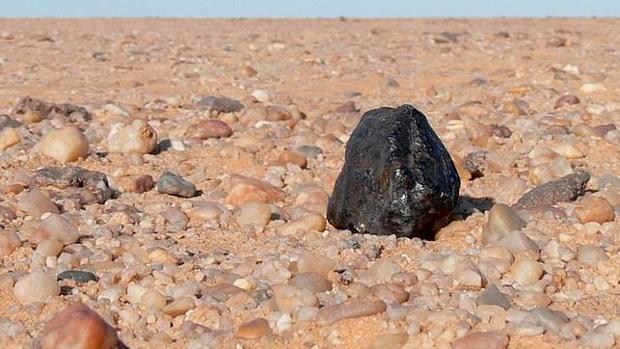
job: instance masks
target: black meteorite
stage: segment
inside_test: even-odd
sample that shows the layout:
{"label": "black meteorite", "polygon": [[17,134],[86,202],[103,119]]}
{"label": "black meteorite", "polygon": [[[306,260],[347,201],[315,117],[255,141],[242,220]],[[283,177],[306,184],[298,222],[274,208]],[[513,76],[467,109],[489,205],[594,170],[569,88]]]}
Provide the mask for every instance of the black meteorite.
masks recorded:
{"label": "black meteorite", "polygon": [[346,145],[345,162],[337,180],[328,204],[327,219],[337,229],[349,229],[354,232],[381,235],[395,234],[399,236],[410,237],[432,238],[432,227],[439,220],[448,216],[457,203],[460,186],[460,180],[453,162],[447,150],[429,124],[424,114],[409,104],[395,108],[384,107],[365,112]]}

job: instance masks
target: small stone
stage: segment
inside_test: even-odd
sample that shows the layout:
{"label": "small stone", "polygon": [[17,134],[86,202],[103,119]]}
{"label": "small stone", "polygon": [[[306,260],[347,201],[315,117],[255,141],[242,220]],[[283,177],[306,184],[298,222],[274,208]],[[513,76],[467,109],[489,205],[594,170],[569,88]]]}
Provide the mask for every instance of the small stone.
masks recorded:
{"label": "small stone", "polygon": [[534,283],[540,279],[543,273],[543,268],[541,264],[535,261],[527,259],[516,261],[513,265],[510,272],[513,280],[522,285],[530,285]]}
{"label": "small stone", "polygon": [[244,290],[229,283],[221,283],[216,285],[208,287],[204,289],[203,296],[209,296],[215,299],[220,302],[225,302],[231,297],[237,294],[245,292]]}
{"label": "small stone", "polygon": [[446,217],[456,205],[460,186],[460,179],[449,154],[431,127],[423,114],[409,104],[396,108],[379,108],[365,113],[348,141],[343,168],[336,182],[328,206],[327,219],[336,229],[349,229],[355,232],[387,235],[428,237],[432,236],[431,227],[436,221]]}
{"label": "small stone", "polygon": [[75,243],[81,236],[77,228],[73,224],[63,217],[57,214],[50,214],[43,220],[33,235],[29,239],[32,243],[37,244],[44,240],[53,239],[58,241],[66,246]]}
{"label": "small stone", "polygon": [[566,315],[559,311],[555,311],[544,307],[537,307],[537,308],[530,310],[529,313],[534,316],[538,324],[544,327],[545,329],[554,333],[558,333],[563,325],[570,322],[570,319]]}
{"label": "small stone", "polygon": [[321,232],[326,229],[326,221],[322,214],[317,213],[313,212],[305,215],[295,220],[288,222],[281,226],[277,228],[278,233],[282,235],[292,235],[300,231],[316,231]]}
{"label": "small stone", "polygon": [[35,347],[42,349],[64,349],[69,348],[92,349],[116,349],[118,346],[118,339],[116,331],[113,327],[106,323],[105,320],[87,306],[82,304],[68,306],[64,311],[58,313],[46,323],[45,327],[37,340]]}
{"label": "small stone", "polygon": [[523,252],[531,252],[535,255],[539,254],[540,250],[537,244],[521,231],[512,231],[505,236],[499,241],[497,243],[498,246],[502,246],[509,250],[513,254],[517,254]]}
{"label": "small stone", "polygon": [[600,262],[607,261],[609,257],[603,248],[599,246],[593,245],[581,245],[578,250],[577,255],[577,260],[582,263],[592,266],[596,266]]}
{"label": "small stone", "polygon": [[337,107],[333,110],[337,113],[355,113],[359,112],[359,110],[356,106],[354,101],[349,101]]}
{"label": "small stone", "polygon": [[187,198],[193,197],[197,195],[197,191],[195,185],[181,177],[171,173],[172,172],[164,172],[160,177],[157,183],[157,188],[158,192],[171,195],[176,196]]}
{"label": "small stone", "polygon": [[224,122],[220,120],[212,119],[210,120],[204,120],[193,124],[189,126],[185,134],[186,136],[197,139],[202,140],[213,138],[223,138],[230,137],[233,132],[231,128]]}
{"label": "small stone", "polygon": [[614,337],[612,334],[606,333],[588,332],[590,333],[585,334],[582,338],[583,343],[588,347],[597,349],[601,349],[610,348],[614,346],[616,342]]}
{"label": "small stone", "polygon": [[406,343],[408,338],[407,334],[403,333],[396,333],[394,334],[385,334],[377,336],[373,339],[368,348],[369,349],[379,349],[396,348],[400,348]]}
{"label": "small stone", "polygon": [[45,195],[39,190],[34,189],[22,194],[18,197],[17,204],[17,208],[22,211],[35,218],[40,218],[44,214],[48,212],[59,215],[60,211],[56,205],[52,201],[49,197]]}
{"label": "small stone", "polygon": [[476,306],[485,305],[494,305],[499,306],[507,310],[511,308],[511,302],[508,296],[500,292],[496,285],[489,285],[479,295],[476,300]]}
{"label": "small stone", "polygon": [[255,225],[260,227],[264,227],[270,222],[271,218],[271,209],[270,205],[264,203],[256,202],[249,202],[240,206],[235,212],[235,217],[236,221],[239,226],[244,226]]}
{"label": "small stone", "polygon": [[576,96],[572,95],[562,95],[556,102],[553,109],[557,109],[561,108],[566,105],[573,105],[578,104],[580,103],[580,99]]}
{"label": "small stone", "polygon": [[20,303],[25,304],[39,302],[45,302],[49,296],[58,296],[60,293],[60,288],[55,277],[43,271],[35,271],[19,279],[14,285],[13,292],[15,297]]}
{"label": "small stone", "polygon": [[375,297],[370,297],[363,299],[353,299],[340,303],[323,307],[319,311],[316,318],[319,323],[330,325],[335,323],[341,320],[369,316],[385,312],[387,308],[386,304],[381,300]]}
{"label": "small stone", "polygon": [[569,160],[577,159],[582,158],[585,156],[581,151],[571,144],[565,143],[559,145],[552,147],[552,150]]}
{"label": "small stone", "polygon": [[280,311],[288,313],[293,313],[302,308],[307,307],[318,307],[319,303],[317,298],[312,291],[305,288],[298,288],[286,285],[277,285],[273,287],[273,293],[276,305]]}
{"label": "small stone", "polygon": [[96,282],[99,278],[94,274],[90,272],[86,271],[78,270],[67,270],[62,272],[57,275],[57,280],[65,280],[69,279],[74,280],[79,283],[86,283],[92,281]]}
{"label": "small stone", "polygon": [[173,232],[179,232],[185,229],[189,222],[189,218],[187,216],[183,211],[178,208],[174,207],[170,207],[160,214],[164,217],[166,224],[167,222],[168,231]]}
{"label": "small stone", "polygon": [[585,83],[580,87],[579,91],[585,94],[594,93],[596,92],[605,91],[606,89],[604,85],[600,83]]}
{"label": "small stone", "polygon": [[210,111],[215,111],[219,113],[230,113],[237,112],[243,109],[244,105],[240,102],[234,99],[226,97],[208,96],[202,98],[196,103],[198,106]]}
{"label": "small stone", "polygon": [[21,245],[21,241],[15,232],[11,231],[0,231],[0,258],[8,256]]}
{"label": "small stone", "polygon": [[242,69],[241,73],[247,77],[253,77],[258,74],[258,71],[251,66],[249,65],[245,65]]}
{"label": "small stone", "polygon": [[371,286],[369,290],[370,293],[380,299],[386,304],[392,304],[396,303],[401,304],[409,300],[409,294],[402,286],[395,284],[376,284]]}
{"label": "small stone", "polygon": [[58,256],[62,251],[64,247],[64,244],[55,239],[48,239],[40,242],[37,246],[35,250],[36,254],[43,257]]}
{"label": "small stone", "polygon": [[305,252],[301,254],[297,263],[297,267],[300,273],[310,272],[314,272],[324,276],[326,276],[330,273],[336,270],[337,264],[335,260],[325,257],[313,254],[308,252]]}
{"label": "small stone", "polygon": [[232,187],[226,199],[227,203],[232,205],[238,207],[245,203],[252,202],[272,203],[277,201],[281,201],[285,198],[284,193],[281,189],[256,179],[240,176],[234,178]]}
{"label": "small stone", "polygon": [[80,129],[75,126],[69,126],[59,129],[53,130],[44,135],[40,141],[32,148],[34,152],[50,157],[62,163],[72,162],[77,160],[79,158],[85,158],[88,154],[89,148],[88,141]]}
{"label": "small stone", "polygon": [[257,101],[262,103],[266,103],[269,102],[270,98],[268,93],[266,91],[262,90],[254,90],[250,95]]}
{"label": "small stone", "polygon": [[146,192],[150,190],[154,187],[154,182],[152,176],[148,175],[136,175],[132,176],[128,176],[117,179],[117,183],[123,188],[125,192],[137,193],[140,194]]}
{"label": "small stone", "polygon": [[268,321],[262,318],[258,318],[240,325],[235,334],[235,338],[249,340],[255,340],[260,338],[271,333],[271,329]]}
{"label": "small stone", "polygon": [[487,169],[487,157],[488,151],[478,151],[467,154],[463,161],[463,165],[464,169],[468,171],[473,179],[483,177]]}
{"label": "small stone", "polygon": [[111,153],[127,153],[148,154],[154,151],[157,145],[158,139],[156,131],[144,120],[140,119],[136,119],[129,125],[117,123],[112,126],[107,138],[107,150]]}
{"label": "small stone", "polygon": [[307,158],[303,155],[289,150],[284,150],[284,151],[280,153],[278,160],[278,162],[279,162],[283,164],[287,164],[289,163],[297,165],[301,168],[306,168],[308,164]]}
{"label": "small stone", "polygon": [[21,137],[17,129],[10,127],[6,127],[0,131],[0,151],[3,151],[14,145],[21,143]]}
{"label": "small stone", "polygon": [[559,179],[538,186],[529,191],[522,196],[513,207],[517,209],[531,209],[539,207],[549,207],[561,202],[567,202],[572,201],[580,196],[584,195],[587,183],[590,178],[590,174],[578,169],[575,173],[567,175]]}
{"label": "small stone", "polygon": [[489,332],[472,332],[458,339],[452,343],[452,349],[471,349],[475,348],[486,349],[505,349],[507,340],[505,336],[499,333]]}
{"label": "small stone", "polygon": [[149,308],[162,309],[166,304],[166,298],[160,292],[153,290],[148,290],[142,294],[140,298],[140,302],[145,308]]}
{"label": "small stone", "polygon": [[579,201],[575,210],[575,214],[581,223],[596,222],[600,224],[613,221],[615,217],[614,207],[610,204],[608,200],[600,196],[589,196]]}
{"label": "small stone", "polygon": [[88,110],[80,106],[67,103],[56,104],[28,97],[23,97],[14,108],[13,112],[32,122],[37,122],[45,118],[54,118],[58,117],[64,119],[66,118],[73,122],[82,122],[91,120],[92,117]]}
{"label": "small stone", "polygon": [[483,228],[482,235],[482,242],[486,244],[497,242],[513,231],[518,231],[525,227],[527,223],[511,208],[505,204],[497,203],[491,209],[489,213],[489,217],[487,222]]}
{"label": "small stone", "polygon": [[330,282],[326,278],[320,274],[313,272],[307,272],[303,273],[300,273],[296,275],[289,281],[289,285],[293,286],[299,289],[306,289],[314,293],[319,293],[331,290],[332,287]]}
{"label": "small stone", "polygon": [[173,317],[173,318],[182,315],[186,313],[190,310],[195,308],[196,304],[192,297],[182,297],[177,299],[176,299],[164,307],[162,308],[162,312]]}

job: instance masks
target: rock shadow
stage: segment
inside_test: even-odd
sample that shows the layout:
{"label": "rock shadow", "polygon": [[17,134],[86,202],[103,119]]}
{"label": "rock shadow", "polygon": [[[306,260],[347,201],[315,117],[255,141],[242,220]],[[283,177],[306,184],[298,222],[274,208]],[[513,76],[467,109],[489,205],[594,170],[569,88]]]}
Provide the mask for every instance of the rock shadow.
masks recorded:
{"label": "rock shadow", "polygon": [[436,223],[433,227],[433,232],[432,236],[426,236],[425,239],[431,240],[435,240],[437,233],[443,228],[455,221],[462,221],[471,215],[477,212],[481,212],[483,213],[490,210],[496,202],[492,197],[473,197],[466,195],[461,195],[459,198],[456,206],[448,217]]}

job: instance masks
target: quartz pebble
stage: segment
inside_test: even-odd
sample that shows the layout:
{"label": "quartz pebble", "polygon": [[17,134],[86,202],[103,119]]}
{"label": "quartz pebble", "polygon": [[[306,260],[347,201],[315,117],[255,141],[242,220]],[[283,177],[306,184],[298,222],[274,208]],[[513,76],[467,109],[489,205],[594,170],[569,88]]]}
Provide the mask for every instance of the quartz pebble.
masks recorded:
{"label": "quartz pebble", "polygon": [[307,272],[303,273],[300,273],[294,276],[289,282],[290,285],[300,289],[305,289],[309,290],[314,293],[318,293],[328,291],[331,289],[331,284],[325,277],[320,274],[313,272]]}
{"label": "quartz pebble", "polygon": [[56,280],[56,278],[49,273],[44,271],[35,271],[19,279],[14,285],[13,290],[15,297],[20,303],[25,304],[37,302],[42,302],[46,301],[48,297],[60,295],[60,288]]}
{"label": "quartz pebble", "polygon": [[162,312],[171,316],[176,317],[184,314],[188,312],[189,310],[194,309],[196,305],[194,300],[190,297],[182,297],[177,299],[176,299],[162,308]]}
{"label": "quartz pebble", "polygon": [[251,340],[255,340],[260,338],[271,333],[271,329],[269,325],[268,321],[262,318],[258,318],[240,325],[235,333],[235,337],[240,339]]}
{"label": "quartz pebble", "polygon": [[279,310],[283,312],[292,313],[302,308],[307,307],[318,306],[318,300],[312,291],[306,288],[297,288],[292,286],[282,285],[276,285],[273,289],[276,304]]}
{"label": "quartz pebble", "polygon": [[158,192],[171,195],[176,196],[187,198],[191,197],[196,196],[197,192],[195,185],[181,177],[170,172],[164,172],[160,177],[156,184]]}
{"label": "quartz pebble", "polygon": [[609,259],[608,255],[602,247],[594,245],[581,245],[578,250],[577,255],[577,260],[582,263],[592,266],[596,266],[600,262],[605,261]]}
{"label": "quartz pebble", "polygon": [[507,310],[511,308],[511,303],[508,297],[504,293],[500,292],[496,285],[488,285],[485,289],[476,299],[476,305],[494,305],[499,306]]}
{"label": "quartz pebble", "polygon": [[87,306],[82,304],[76,304],[68,307],[55,315],[47,322],[41,334],[37,340],[37,347],[41,349],[59,349],[72,348],[115,349],[118,345],[117,331],[95,312]]}
{"label": "quartz pebble", "polygon": [[375,297],[371,297],[363,299],[354,299],[333,305],[327,306],[320,309],[317,315],[317,322],[325,324],[332,324],[345,319],[369,316],[384,312],[387,308],[385,303],[381,300]]}
{"label": "quartz pebble", "polygon": [[526,222],[512,209],[508,206],[504,204],[498,203],[493,206],[490,211],[488,220],[483,229],[482,234],[482,242],[487,244],[496,242],[500,240],[510,232],[520,230],[526,226]]}
{"label": "quartz pebble", "polygon": [[80,158],[85,158],[88,154],[89,148],[88,141],[80,129],[75,126],[69,126],[64,128],[53,130],[44,135],[42,139],[34,146],[33,151],[40,154],[47,156],[61,163],[73,162]]}
{"label": "quartz pebble", "polygon": [[511,277],[518,283],[522,285],[530,285],[539,280],[543,273],[543,268],[541,264],[535,261],[531,260],[524,259],[514,263],[511,269]]}
{"label": "quartz pebble", "polygon": [[614,208],[606,198],[598,196],[589,196],[579,201],[575,210],[575,214],[581,223],[595,222],[602,223],[613,221],[615,217]]}
{"label": "quartz pebble", "polygon": [[48,213],[58,214],[61,212],[51,199],[40,191],[35,189],[34,189],[24,193],[23,193],[18,197],[17,206],[18,209],[25,212],[29,215],[35,218],[40,218],[43,214]]}
{"label": "quartz pebble", "polygon": [[128,125],[117,123],[112,126],[107,138],[107,150],[111,153],[127,153],[148,154],[154,151],[157,145],[158,138],[157,133],[145,120],[137,119]]}
{"label": "quartz pebble", "polygon": [[186,132],[186,136],[197,139],[202,140],[213,138],[223,138],[230,137],[233,132],[231,128],[224,122],[220,120],[204,120],[189,126]]}
{"label": "quartz pebble", "polygon": [[11,231],[0,231],[0,258],[8,256],[21,245],[21,241],[15,232]]}
{"label": "quartz pebble", "polygon": [[50,214],[43,220],[33,235],[29,240],[35,244],[45,240],[51,239],[59,241],[64,245],[74,244],[79,239],[80,235],[78,229],[73,224],[63,217],[57,214]]}
{"label": "quartz pebble", "polygon": [[14,145],[21,143],[21,137],[17,129],[12,127],[8,127],[0,130],[0,151],[3,151]]}
{"label": "quartz pebble", "polygon": [[458,339],[452,343],[452,349],[470,349],[474,348],[497,349],[505,349],[507,340],[504,336],[498,333],[478,332],[472,332]]}
{"label": "quartz pebble", "polygon": [[240,206],[245,203],[252,202],[272,203],[278,201],[284,200],[284,193],[281,189],[256,179],[239,176],[233,180],[233,185],[225,201],[234,206]]}
{"label": "quartz pebble", "polygon": [[235,212],[235,218],[238,224],[241,226],[255,225],[260,227],[264,227],[270,222],[272,213],[271,212],[271,208],[268,204],[257,202],[251,202],[241,205]]}
{"label": "quartz pebble", "polygon": [[314,254],[307,252],[301,254],[297,263],[297,267],[300,273],[311,272],[317,273],[324,276],[335,270],[337,265],[336,261],[326,257]]}
{"label": "quartz pebble", "polygon": [[278,232],[283,235],[291,235],[296,233],[301,230],[310,231],[316,231],[321,232],[326,229],[326,222],[325,218],[321,214],[313,212],[305,215],[295,220],[288,222],[282,226],[278,227]]}

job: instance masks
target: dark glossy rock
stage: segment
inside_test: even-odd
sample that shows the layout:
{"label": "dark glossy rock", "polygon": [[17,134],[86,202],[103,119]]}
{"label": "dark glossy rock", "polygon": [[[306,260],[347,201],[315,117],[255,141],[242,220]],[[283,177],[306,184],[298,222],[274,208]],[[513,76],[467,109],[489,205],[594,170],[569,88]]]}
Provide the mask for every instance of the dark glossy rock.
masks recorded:
{"label": "dark glossy rock", "polygon": [[327,218],[334,227],[341,229],[349,229],[355,232],[381,235],[414,236],[428,238],[432,237],[431,229],[434,223],[448,215],[457,203],[460,185],[459,177],[449,154],[429,124],[423,114],[410,105],[404,105],[397,108],[380,108],[366,112],[351,136],[346,148],[345,163],[335,185],[327,210]]}
{"label": "dark glossy rock", "polygon": [[158,192],[176,196],[188,198],[191,197],[196,196],[197,192],[196,188],[194,184],[184,179],[180,176],[175,175],[169,172],[164,172],[160,178],[157,183],[157,188]]}
{"label": "dark glossy rock", "polygon": [[534,188],[523,195],[514,206],[515,209],[530,209],[553,206],[558,203],[572,201],[576,199],[580,196],[584,195],[587,184],[590,178],[590,174],[582,170],[577,170],[576,172],[546,183]]}
{"label": "dark glossy rock", "polygon": [[79,199],[81,204],[103,203],[112,197],[112,189],[109,187],[106,174],[100,172],[87,170],[79,167],[71,166],[67,166],[59,167],[51,166],[42,168],[36,171],[34,177],[34,181],[37,186],[42,187],[51,186],[59,189],[63,189],[62,194],[68,196],[74,196]]}
{"label": "dark glossy rock", "polygon": [[58,280],[65,280],[70,279],[80,283],[85,283],[91,281],[97,281],[98,277],[94,274],[90,272],[86,271],[76,270],[67,270],[58,274],[57,277]]}

